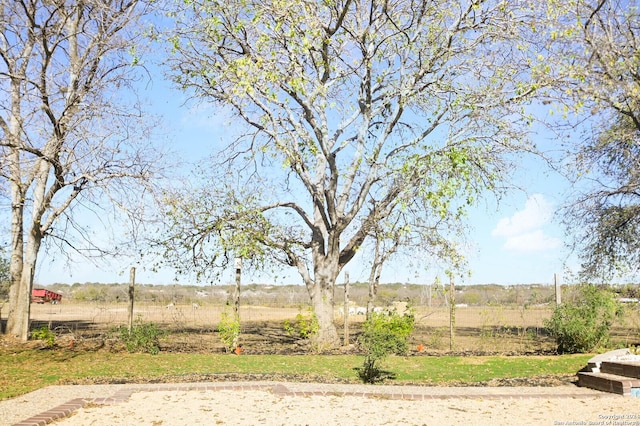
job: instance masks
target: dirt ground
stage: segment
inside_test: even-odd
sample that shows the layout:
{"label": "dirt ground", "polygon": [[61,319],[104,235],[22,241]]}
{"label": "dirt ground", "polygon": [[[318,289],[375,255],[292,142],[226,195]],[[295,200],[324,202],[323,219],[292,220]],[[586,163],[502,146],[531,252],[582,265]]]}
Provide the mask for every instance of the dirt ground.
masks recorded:
{"label": "dirt ground", "polygon": [[[419,306],[413,308],[416,320],[414,332],[410,340],[410,353],[427,355],[442,354],[549,354],[554,352],[555,344],[544,327],[544,322],[553,312],[548,306],[524,308],[499,306],[482,306],[456,308],[453,332],[450,327],[450,313],[448,308]],[[44,326],[56,332],[56,342],[62,346],[72,341],[77,345],[92,348],[112,345],[114,340],[109,338],[116,327],[127,325],[129,320],[128,304],[124,303],[76,303],[64,302],[59,304],[32,304],[32,329]],[[161,342],[161,350],[173,352],[214,352],[225,351],[217,331],[224,305],[192,303],[172,306],[161,304],[137,304],[134,308],[134,320],[155,324],[169,334]],[[310,351],[309,342],[285,331],[285,321],[295,324],[297,316],[310,317],[306,307],[260,306],[245,305],[240,308],[241,328],[241,342],[244,354],[304,354]],[[640,316],[625,318],[625,323],[616,325],[613,330],[614,340],[618,343],[627,346],[640,344]],[[334,352],[359,353],[357,341],[365,315],[349,315],[348,320],[348,342]],[[335,321],[339,336],[345,336],[344,317],[337,309]]]}
{"label": "dirt ground", "polygon": [[[416,318],[415,329],[410,341],[410,352],[417,355],[452,354],[548,354],[554,351],[554,343],[543,327],[543,322],[550,314],[550,309],[532,309],[472,307],[457,309],[453,334],[449,325],[450,314],[447,309],[418,307],[414,309]],[[93,348],[113,345],[113,350],[117,350],[116,340],[111,338],[114,328],[128,324],[129,317],[127,304],[98,304],[62,303],[58,304],[32,305],[32,328],[47,327],[55,332],[57,345],[67,345],[72,339],[77,347]],[[161,350],[172,352],[210,352],[225,351],[217,330],[223,306],[217,305],[198,305],[190,304],[171,306],[153,304],[135,305],[134,314],[136,321],[151,322],[169,333],[161,342]],[[308,311],[298,307],[258,306],[242,306],[240,313],[242,327],[241,342],[244,354],[305,354],[311,350],[309,342],[285,331],[285,321],[295,324],[297,315],[308,316]],[[350,315],[348,323],[348,343],[333,352],[344,353],[359,353],[357,341],[365,315]],[[345,334],[344,317],[337,312],[335,324],[339,334],[344,339]]]}

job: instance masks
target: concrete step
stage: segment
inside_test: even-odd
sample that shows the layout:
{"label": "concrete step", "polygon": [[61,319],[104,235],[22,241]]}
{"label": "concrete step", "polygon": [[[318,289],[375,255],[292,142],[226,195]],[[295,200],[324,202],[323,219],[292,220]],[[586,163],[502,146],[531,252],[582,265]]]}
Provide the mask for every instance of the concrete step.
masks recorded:
{"label": "concrete step", "polygon": [[640,378],[640,362],[622,361],[602,361],[600,365],[600,372],[605,373],[632,378]]}
{"label": "concrete step", "polygon": [[615,374],[600,372],[579,372],[578,375],[580,386],[607,392],[628,396],[638,396],[640,388],[640,379],[617,375]]}

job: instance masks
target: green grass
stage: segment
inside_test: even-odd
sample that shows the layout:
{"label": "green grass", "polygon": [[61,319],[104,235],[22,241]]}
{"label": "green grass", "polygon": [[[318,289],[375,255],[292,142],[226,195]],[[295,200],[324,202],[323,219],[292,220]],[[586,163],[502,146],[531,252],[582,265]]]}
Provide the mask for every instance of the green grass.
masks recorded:
{"label": "green grass", "polygon": [[[354,368],[362,365],[362,356],[340,356],[306,355],[302,356],[264,355],[188,354],[162,353],[157,355],[120,353],[112,353],[101,351],[44,350],[14,350],[0,350],[0,399],[11,398],[50,385],[66,381],[95,378],[105,381],[116,378],[131,380],[142,377],[149,379],[180,375],[232,373],[253,374],[308,375],[358,382]],[[405,382],[439,385],[455,382],[480,382],[494,379],[573,374],[585,366],[591,355],[566,355],[560,356],[503,357],[499,356],[471,357],[444,356],[440,357],[417,356],[388,358],[381,367],[398,375],[392,383],[401,384]]]}

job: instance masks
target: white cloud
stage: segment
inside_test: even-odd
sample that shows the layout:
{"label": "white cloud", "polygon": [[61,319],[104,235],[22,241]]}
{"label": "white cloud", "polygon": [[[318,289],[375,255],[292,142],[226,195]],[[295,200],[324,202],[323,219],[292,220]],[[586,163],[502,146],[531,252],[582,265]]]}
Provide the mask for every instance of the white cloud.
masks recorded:
{"label": "white cloud", "polygon": [[560,244],[560,239],[546,235],[543,230],[539,229],[535,231],[509,237],[504,244],[503,248],[510,250],[531,252],[532,251],[543,251],[557,248]]}
{"label": "white cloud", "polygon": [[537,229],[549,222],[553,213],[552,205],[546,200],[542,194],[535,194],[527,199],[524,209],[516,212],[512,217],[501,218],[496,227],[492,232],[493,236],[511,237]]}
{"label": "white cloud", "polygon": [[504,237],[506,239],[503,248],[516,251],[539,251],[557,248],[562,243],[559,239],[545,234],[543,227],[550,222],[553,215],[553,207],[551,203],[546,200],[542,194],[535,194],[528,198],[523,209],[518,211],[511,216],[500,219],[497,225],[492,231],[492,235],[496,237]]}

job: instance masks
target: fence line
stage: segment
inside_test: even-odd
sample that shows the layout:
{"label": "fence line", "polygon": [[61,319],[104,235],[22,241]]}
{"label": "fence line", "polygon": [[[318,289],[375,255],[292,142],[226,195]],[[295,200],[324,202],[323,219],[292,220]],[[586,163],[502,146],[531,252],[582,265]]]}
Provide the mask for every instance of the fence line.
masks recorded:
{"label": "fence line", "polygon": [[[510,287],[489,286],[482,288],[458,287],[455,292],[455,347],[462,348],[483,346],[501,348],[508,339],[535,349],[549,344],[550,340],[543,323],[552,316],[555,305],[555,286]],[[223,311],[233,309],[233,287],[194,288],[187,291],[179,286],[137,286],[133,311],[134,320],[154,323],[169,331],[205,333],[215,333]],[[110,288],[90,286],[76,289],[73,297],[64,297],[60,304],[33,304],[31,312],[32,323],[38,325],[47,324],[61,332],[96,333],[129,324],[128,286]],[[431,286],[409,286],[397,285],[392,288],[380,286],[377,307],[391,308],[394,301],[407,300],[415,314],[417,331],[415,340],[428,346],[448,349],[450,341],[451,310],[444,289]],[[260,324],[268,324],[271,332],[284,334],[284,321],[295,321],[298,315],[310,315],[310,300],[305,288],[300,286],[278,288],[267,286],[246,286],[241,293],[239,313],[243,329],[260,329]],[[344,306],[344,287],[336,287],[335,296],[335,326],[352,342],[356,339],[359,326],[365,319],[364,310],[367,301],[366,286],[352,284],[349,288],[349,306],[354,308],[345,325]],[[621,342],[640,343],[640,310],[631,308],[623,321],[615,325],[615,333]],[[564,288],[563,300],[571,299],[571,288]],[[91,301],[87,298],[104,299]]]}

